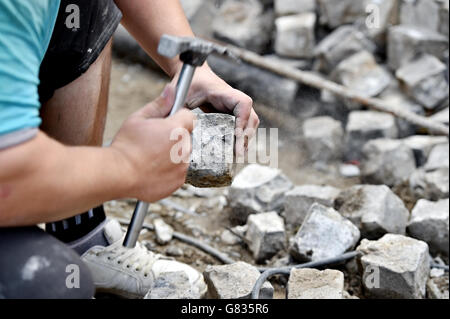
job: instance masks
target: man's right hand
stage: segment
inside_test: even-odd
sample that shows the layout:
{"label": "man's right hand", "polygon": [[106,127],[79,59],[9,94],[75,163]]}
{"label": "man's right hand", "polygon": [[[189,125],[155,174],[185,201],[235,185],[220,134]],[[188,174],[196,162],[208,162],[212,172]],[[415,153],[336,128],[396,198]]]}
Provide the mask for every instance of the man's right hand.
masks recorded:
{"label": "man's right hand", "polygon": [[[184,183],[188,166],[191,144],[190,133],[193,128],[194,115],[190,111],[182,110],[170,118],[165,118],[170,112],[171,101],[162,97],[130,116],[123,125],[111,146],[106,148],[75,146],[66,146],[39,132],[35,138],[19,145],[0,151],[0,227],[25,226],[61,220],[83,212],[104,202],[120,198],[131,197],[150,202],[156,201],[169,195]],[[181,162],[172,160],[171,153],[178,140],[171,140],[171,134],[177,129],[183,128],[188,138],[184,138],[182,147],[184,156]]]}
{"label": "man's right hand", "polygon": [[188,167],[191,150],[191,138],[184,138],[182,142],[183,156],[180,163],[171,158],[171,151],[176,143],[180,141],[170,139],[175,129],[183,129],[190,133],[192,132],[195,118],[194,114],[187,110],[181,110],[170,118],[166,118],[170,111],[172,103],[168,98],[160,97],[132,115],[126,120],[112,143],[111,148],[123,157],[124,165],[128,165],[129,169],[130,192],[128,196],[149,202],[153,202],[168,196],[184,184]]}

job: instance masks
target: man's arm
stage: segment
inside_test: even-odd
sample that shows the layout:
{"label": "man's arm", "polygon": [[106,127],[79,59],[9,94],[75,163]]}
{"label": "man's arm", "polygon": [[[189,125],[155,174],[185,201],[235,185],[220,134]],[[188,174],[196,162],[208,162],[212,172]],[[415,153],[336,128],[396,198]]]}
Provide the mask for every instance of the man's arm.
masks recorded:
{"label": "man's arm", "polygon": [[138,198],[147,201],[155,201],[168,196],[184,183],[190,152],[185,152],[187,157],[183,163],[174,163],[170,157],[170,150],[176,142],[169,139],[173,129],[181,127],[191,132],[194,118],[191,112],[184,110],[179,112],[169,119],[155,119],[155,117],[165,117],[170,109],[170,104],[162,97],[134,114],[126,121],[109,148],[79,147],[65,146],[40,133],[33,139],[20,145],[0,151],[0,227],[33,225],[39,223],[61,220],[87,210],[109,200],[126,197]]}
{"label": "man's arm", "polygon": [[123,13],[123,18],[122,23],[133,36],[140,44],[143,49],[157,62],[170,77],[174,77],[180,68],[180,63],[178,59],[169,59],[161,56],[157,53],[157,49],[160,39],[163,34],[168,34],[180,36],[193,36],[192,30],[186,18],[180,3],[178,0],[114,0]]}

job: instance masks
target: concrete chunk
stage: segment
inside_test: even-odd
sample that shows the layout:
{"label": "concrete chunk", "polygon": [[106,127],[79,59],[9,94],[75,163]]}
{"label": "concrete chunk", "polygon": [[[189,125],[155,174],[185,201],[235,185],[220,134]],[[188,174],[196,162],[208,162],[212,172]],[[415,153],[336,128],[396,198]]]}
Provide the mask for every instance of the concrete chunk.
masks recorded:
{"label": "concrete chunk", "polygon": [[360,160],[362,157],[362,150],[364,145],[370,140],[380,138],[389,138],[393,139],[397,138],[398,132],[394,116],[386,113],[371,111],[355,111],[350,113],[348,122],[346,128],[346,151],[345,158],[348,160]]}
{"label": "concrete chunk", "polygon": [[195,128],[192,134],[192,151],[190,164],[185,182],[197,187],[222,187],[231,185],[233,174],[234,136],[235,132],[235,120],[234,116],[223,114],[210,113],[206,114],[198,114]]}
{"label": "concrete chunk", "polygon": [[189,279],[185,272],[166,272],[157,277],[152,288],[149,291],[143,299],[200,299],[201,297],[200,293],[197,288],[189,282]]}
{"label": "concrete chunk", "polygon": [[430,119],[436,121],[440,123],[446,124],[448,127],[449,123],[449,116],[450,112],[449,111],[449,107],[448,107],[443,110],[436,113],[431,116]]}
{"label": "concrete chunk", "polygon": [[331,76],[346,87],[361,93],[368,97],[373,97],[378,95],[389,86],[391,79],[390,74],[384,69],[378,65],[373,55],[367,51],[361,51],[351,56],[339,63]]}
{"label": "concrete chunk", "polygon": [[432,30],[406,25],[396,26],[390,27],[388,33],[388,65],[392,70],[396,70],[415,59],[418,55],[427,53],[441,59],[445,58],[445,53],[448,49],[448,38]]}
{"label": "concrete chunk", "polygon": [[254,215],[250,215],[247,222],[248,228],[246,233],[246,237],[249,242],[249,247],[253,254],[254,259],[257,263],[261,263],[272,257],[285,247],[286,237],[284,222],[282,218],[275,212],[271,212]]}
{"label": "concrete chunk", "polygon": [[448,256],[449,254],[449,199],[441,200],[437,202],[433,202],[426,200],[420,199],[412,211],[411,219],[408,225],[408,233],[413,237],[428,243],[432,252],[439,253],[443,253]]}
{"label": "concrete chunk", "polygon": [[316,0],[275,0],[274,2],[275,12],[277,16],[282,16],[307,12],[315,12],[316,6]]}
{"label": "concrete chunk", "polygon": [[391,234],[387,234],[377,241],[371,241],[363,239],[357,250],[363,253],[361,259],[361,263],[363,271],[363,283],[366,294],[372,297],[385,298],[418,299],[425,297],[426,284],[430,270],[430,266],[428,246],[425,242],[400,235]]}
{"label": "concrete chunk", "polygon": [[384,184],[390,186],[394,186],[402,183],[408,180],[416,168],[416,163],[413,151],[399,140],[385,139],[378,139],[367,142],[363,148],[362,173],[362,178],[365,183],[370,184]]}
{"label": "concrete chunk", "polygon": [[286,192],[293,188],[293,184],[287,177],[282,174],[280,170],[256,164],[252,164],[245,167],[235,178],[229,190],[228,200],[232,209],[231,215],[231,219],[241,223],[245,223],[249,215],[271,211],[279,211],[282,209],[284,196]]}
{"label": "concrete chunk", "polygon": [[375,44],[369,40],[367,38],[363,33],[353,26],[341,26],[326,37],[318,44],[315,51],[318,62],[317,68],[324,73],[330,73],[340,62],[358,52],[365,50],[374,54],[376,48]]}
{"label": "concrete chunk", "polygon": [[326,269],[328,270],[321,271],[314,269],[306,269],[293,269],[289,277],[287,299],[343,299],[344,289],[344,275],[341,271]]}
{"label": "concrete chunk", "polygon": [[404,144],[413,150],[416,159],[416,163],[418,167],[423,166],[427,161],[432,149],[437,145],[444,144],[448,144],[448,138],[441,136],[434,136],[417,135],[406,138],[403,141]]}
{"label": "concrete chunk", "polygon": [[449,143],[444,143],[446,144],[439,144],[433,147],[433,148],[430,153],[429,157],[424,167],[425,171],[432,171],[437,170],[441,168],[449,168]]}
{"label": "concrete chunk", "polygon": [[335,160],[341,160],[343,153],[344,131],[341,122],[337,121],[330,117],[317,117],[306,120],[303,125],[303,134],[305,139],[305,143],[311,160],[317,162],[327,162]]}
{"label": "concrete chunk", "polygon": [[396,76],[400,81],[405,92],[416,101],[428,109],[433,109],[440,104],[443,100],[449,96],[448,87],[448,83],[446,78],[447,68],[445,64],[444,64],[435,57],[430,55],[425,55],[420,58],[410,63],[406,64],[396,72]]}
{"label": "concrete chunk", "polygon": [[437,32],[439,31],[440,17],[440,6],[439,1],[433,0],[401,0],[400,7],[400,24],[426,28]]}
{"label": "concrete chunk", "polygon": [[223,4],[218,15],[213,23],[214,36],[219,39],[224,40],[241,47],[260,53],[264,52],[270,41],[271,34],[273,27],[273,12],[264,13],[262,4],[256,0],[246,0],[242,1],[232,0],[226,0]]}
{"label": "concrete chunk", "polygon": [[[216,266],[208,266],[203,274],[208,287],[209,297],[215,299],[249,299],[253,288],[261,273],[255,267],[243,262],[238,262],[233,264]],[[272,299],[274,290],[272,286],[269,282],[265,282],[261,290],[260,295],[260,299]]]}
{"label": "concrete chunk", "polygon": [[335,202],[335,208],[345,217],[351,220],[361,231],[363,237],[372,239],[376,239],[387,233],[405,234],[409,213],[401,199],[391,191],[391,189],[385,185],[375,186],[377,185],[356,185],[345,190],[339,195]]}
{"label": "concrete chunk", "polygon": [[360,237],[360,233],[357,227],[333,209],[319,204],[314,204],[311,208],[302,226],[292,241],[290,252],[293,257],[300,261],[314,261],[339,256],[356,245]]}
{"label": "concrete chunk", "polygon": [[440,199],[444,199],[449,197],[449,167],[444,167],[439,169],[429,172],[422,168],[415,171],[411,176],[409,181],[410,188],[413,194],[418,198],[422,198],[430,200],[436,201]]}
{"label": "concrete chunk", "polygon": [[448,273],[444,276],[434,278],[430,278],[427,283],[427,294],[428,298],[433,299],[444,299],[448,300],[449,298],[449,277]]}
{"label": "concrete chunk", "polygon": [[355,22],[362,17],[366,15],[365,11],[366,1],[342,0],[337,1],[333,0],[318,0],[318,3],[321,15],[321,23],[326,25],[332,28],[335,28],[341,25]]}
{"label": "concrete chunk", "polygon": [[[409,111],[418,115],[425,116],[425,111],[423,106],[418,103],[414,101],[405,94],[399,91],[389,92],[389,88],[379,97],[387,103],[401,110]],[[405,120],[400,118],[396,118],[396,122],[398,130],[398,137],[401,138],[410,136],[416,134],[420,129],[420,127]]]}
{"label": "concrete chunk", "polygon": [[153,220],[153,224],[155,228],[156,238],[157,242],[162,245],[169,243],[172,239],[174,231],[172,227],[164,222],[165,221],[160,218]]}
{"label": "concrete chunk", "polygon": [[301,226],[310,209],[313,204],[318,203],[328,207],[332,207],[336,198],[341,193],[339,189],[329,186],[307,185],[298,186],[286,193],[284,201],[284,207],[283,216],[288,227],[294,229]]}
{"label": "concrete chunk", "polygon": [[316,15],[313,13],[303,13],[295,15],[282,17],[275,19],[276,31],[275,51],[278,55],[294,58],[310,58],[314,56],[315,38],[315,31]]}

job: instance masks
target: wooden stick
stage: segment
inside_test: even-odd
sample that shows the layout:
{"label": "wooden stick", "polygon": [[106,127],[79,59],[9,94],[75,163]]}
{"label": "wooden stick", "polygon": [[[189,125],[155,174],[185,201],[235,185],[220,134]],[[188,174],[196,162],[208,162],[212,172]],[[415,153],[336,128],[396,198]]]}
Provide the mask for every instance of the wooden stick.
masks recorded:
{"label": "wooden stick", "polygon": [[227,45],[231,52],[238,58],[243,61],[258,67],[268,70],[281,76],[286,77],[312,87],[326,90],[336,95],[346,98],[375,110],[388,113],[405,120],[411,123],[427,129],[432,134],[449,136],[449,129],[446,125],[434,121],[428,118],[419,115],[377,98],[370,98],[360,93],[328,80],[314,73],[295,69],[280,62],[267,59],[253,52],[240,48],[231,45]]}

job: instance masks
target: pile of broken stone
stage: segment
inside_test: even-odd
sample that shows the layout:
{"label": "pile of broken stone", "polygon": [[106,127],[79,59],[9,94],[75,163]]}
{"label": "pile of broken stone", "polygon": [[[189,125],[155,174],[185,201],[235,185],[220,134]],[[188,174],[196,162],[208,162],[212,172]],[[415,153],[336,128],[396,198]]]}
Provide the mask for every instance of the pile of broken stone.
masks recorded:
{"label": "pile of broken stone", "polygon": [[[360,252],[354,267],[347,274],[360,276],[365,298],[448,298],[448,273],[430,266],[432,260],[443,265],[448,264],[449,240],[449,142],[447,137],[420,135],[421,128],[386,113],[371,111],[355,103],[322,91],[313,92],[318,101],[309,100],[300,84],[245,64],[237,65],[219,58],[210,58],[210,66],[225,79],[258,100],[303,119],[302,134],[309,157],[314,164],[345,163],[340,166],[342,176],[359,176],[362,184],[343,189],[320,185],[295,185],[279,170],[255,164],[245,167],[236,177],[228,193],[228,203],[231,208],[231,219],[242,225],[223,233],[224,240],[231,242],[245,241],[252,253],[256,263],[264,263],[287,248],[290,255],[283,259],[288,264],[315,261],[337,256],[354,249]],[[338,0],[244,0],[222,0],[220,8],[209,8],[215,15],[207,29],[203,14],[209,1],[193,1],[188,15],[194,27],[209,31],[217,38],[268,56],[298,68],[318,73],[342,85],[371,97],[377,97],[399,107],[448,125],[448,30],[449,0]],[[338,270],[295,269],[290,273],[287,298],[344,298],[350,296],[344,289],[344,273]],[[242,262],[230,265],[208,267],[204,274],[212,298],[248,298],[259,275],[257,268]],[[404,201],[393,190],[400,186],[406,187],[415,206],[410,211]],[[260,293],[262,297],[271,298],[274,288],[267,282]]]}

